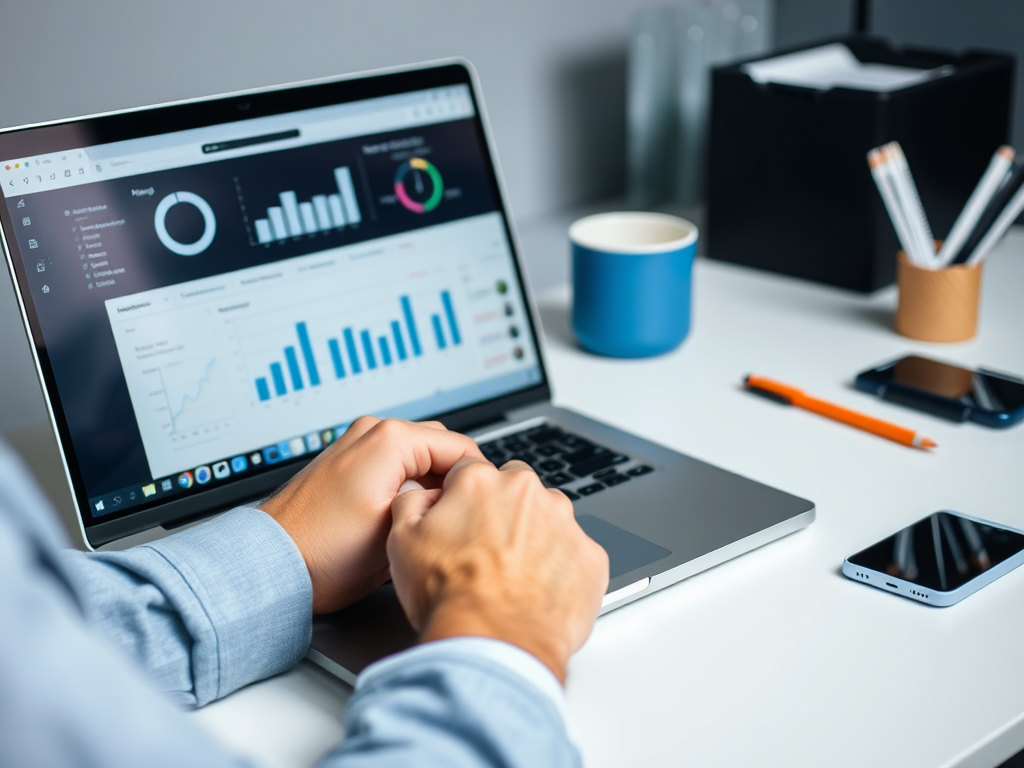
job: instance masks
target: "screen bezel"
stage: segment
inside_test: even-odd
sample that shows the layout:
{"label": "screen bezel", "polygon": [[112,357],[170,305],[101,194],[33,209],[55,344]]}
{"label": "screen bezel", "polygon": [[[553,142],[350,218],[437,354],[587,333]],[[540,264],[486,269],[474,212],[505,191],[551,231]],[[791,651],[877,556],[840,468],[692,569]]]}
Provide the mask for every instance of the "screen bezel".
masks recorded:
{"label": "screen bezel", "polygon": [[[518,241],[515,234],[475,73],[468,62],[456,59],[405,68],[373,72],[102,114],[0,130],[0,155],[9,158],[30,156],[235,122],[279,114],[452,85],[468,85],[475,110],[474,122],[484,151],[488,177],[509,242],[522,299],[530,314],[530,331],[541,376],[537,384],[456,410],[425,416],[442,422],[450,429],[463,430],[497,420],[509,410],[550,399],[550,388],[539,330],[539,318],[521,261]],[[0,208],[0,238],[48,410],[85,541],[92,548],[158,526],[173,527],[256,498],[283,483],[313,459],[308,455],[271,471],[207,489],[201,493],[107,520],[91,518],[87,496],[32,296],[18,242],[6,235],[14,229],[6,201]]]}

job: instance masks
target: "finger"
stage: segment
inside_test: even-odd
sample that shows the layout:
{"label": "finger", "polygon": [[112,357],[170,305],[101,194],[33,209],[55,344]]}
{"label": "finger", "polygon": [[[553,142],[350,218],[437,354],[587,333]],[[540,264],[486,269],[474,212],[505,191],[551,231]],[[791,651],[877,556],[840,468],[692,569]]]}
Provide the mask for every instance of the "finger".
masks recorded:
{"label": "finger", "polygon": [[454,483],[458,481],[465,474],[477,472],[482,473],[493,472],[497,471],[492,463],[481,456],[480,457],[469,455],[458,460],[448,471],[444,477],[442,488],[446,490]]}
{"label": "finger", "polygon": [[572,502],[569,499],[565,492],[558,488],[549,488],[547,489],[550,494],[554,494],[559,497],[557,506],[570,514],[574,514]]}
{"label": "finger", "polygon": [[412,490],[424,490],[425,488],[421,483],[414,479],[406,479],[399,488],[398,493],[399,495]]}
{"label": "finger", "polygon": [[423,477],[429,473],[440,475],[447,473],[456,462],[467,456],[483,457],[479,448],[472,439],[457,433],[402,421],[387,419],[373,426],[360,440],[372,445],[372,454],[378,456],[387,456],[398,460],[391,464],[391,471],[402,476],[393,478],[396,489],[405,479]]}
{"label": "finger", "polygon": [[535,474],[535,471],[530,465],[523,461],[519,460],[511,460],[503,464],[498,470],[502,472],[527,471]]}
{"label": "finger", "polygon": [[448,431],[446,427],[440,422],[436,421],[425,421],[421,422],[411,422],[420,426],[442,431]]}
{"label": "finger", "polygon": [[368,415],[359,418],[352,422],[344,433],[338,437],[333,445],[338,446],[337,450],[345,451],[374,427],[382,421],[380,418]]}
{"label": "finger", "polygon": [[441,496],[441,490],[409,490],[399,494],[392,502],[393,531],[397,528],[403,528],[416,525],[437,501]]}

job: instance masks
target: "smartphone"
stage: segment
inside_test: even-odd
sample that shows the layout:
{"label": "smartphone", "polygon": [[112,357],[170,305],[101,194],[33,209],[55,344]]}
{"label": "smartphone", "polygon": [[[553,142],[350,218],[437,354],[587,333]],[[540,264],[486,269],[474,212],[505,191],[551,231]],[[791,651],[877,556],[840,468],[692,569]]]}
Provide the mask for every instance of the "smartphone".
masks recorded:
{"label": "smartphone", "polygon": [[985,426],[999,428],[1011,426],[1024,420],[1024,379],[1007,374],[980,369],[975,371],[912,354],[861,373],[856,378],[856,387],[886,400],[911,407],[954,421],[970,420]]}
{"label": "smartphone", "polygon": [[941,607],[953,605],[991,582],[1016,568],[1024,562],[1024,532],[952,511],[939,511],[903,529],[897,533],[847,558],[842,566],[843,574],[849,578],[926,604]]}

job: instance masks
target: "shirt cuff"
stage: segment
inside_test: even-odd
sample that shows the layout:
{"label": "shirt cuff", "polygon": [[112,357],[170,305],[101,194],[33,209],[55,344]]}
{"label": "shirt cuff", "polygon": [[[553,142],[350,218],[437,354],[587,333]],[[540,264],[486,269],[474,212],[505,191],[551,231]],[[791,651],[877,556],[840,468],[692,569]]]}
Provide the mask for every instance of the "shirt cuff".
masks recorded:
{"label": "shirt cuff", "polygon": [[217,699],[249,683],[290,669],[307,652],[312,628],[312,587],[307,568],[297,546],[276,521],[260,509],[241,506],[206,523],[143,546],[156,552],[178,572],[198,601],[212,631],[209,639],[202,631],[192,652],[198,704]]}
{"label": "shirt cuff", "polygon": [[560,683],[551,670],[535,657],[517,646],[492,638],[467,636],[444,639],[423,644],[389,657],[366,668],[357,680],[356,690],[373,685],[376,681],[402,666],[432,659],[473,658],[501,667],[525,682],[553,705],[564,723],[566,719],[565,693]]}

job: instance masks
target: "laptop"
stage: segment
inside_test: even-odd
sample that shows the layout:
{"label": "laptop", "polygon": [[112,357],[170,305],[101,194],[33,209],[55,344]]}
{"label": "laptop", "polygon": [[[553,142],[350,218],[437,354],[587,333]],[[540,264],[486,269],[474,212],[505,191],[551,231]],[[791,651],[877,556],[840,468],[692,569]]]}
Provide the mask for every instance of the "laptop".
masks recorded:
{"label": "laptop", "polygon": [[[539,324],[516,241],[473,70],[463,61],[446,62],[28,126],[0,132],[0,234],[84,538],[93,549],[147,532],[162,533],[265,495],[297,472],[361,414],[435,420],[472,435],[497,466],[514,457],[531,463],[545,483],[570,495],[580,524],[610,554],[611,580],[602,610],[609,611],[810,524],[815,505],[552,404]],[[368,663],[416,642],[389,585],[339,614],[317,620],[309,657],[350,682]]]}

